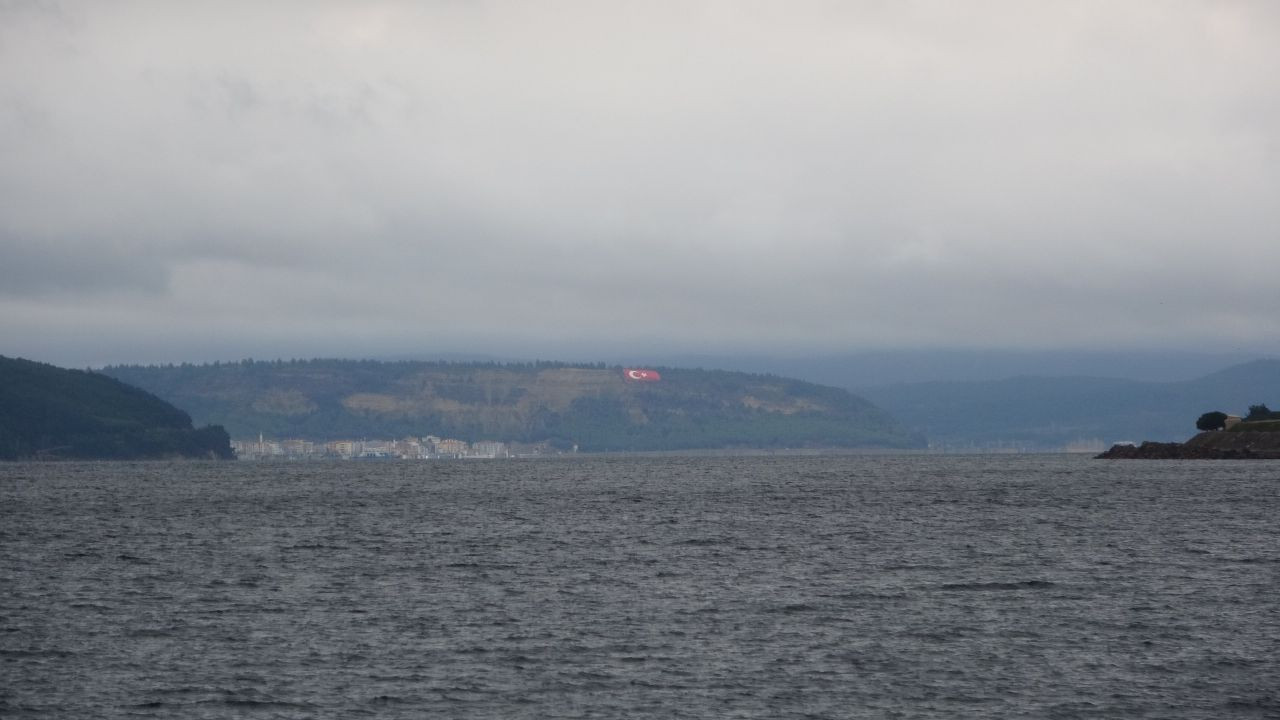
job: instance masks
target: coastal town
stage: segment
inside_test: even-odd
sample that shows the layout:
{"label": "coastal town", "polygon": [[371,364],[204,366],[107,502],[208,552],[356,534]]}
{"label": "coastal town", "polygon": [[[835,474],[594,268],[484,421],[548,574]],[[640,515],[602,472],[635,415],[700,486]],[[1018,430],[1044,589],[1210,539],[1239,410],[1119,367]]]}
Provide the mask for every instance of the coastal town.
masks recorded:
{"label": "coastal town", "polygon": [[511,443],[487,440],[472,442],[430,435],[421,437],[408,437],[398,440],[347,439],[319,442],[296,438],[269,440],[260,435],[257,439],[230,441],[238,460],[308,460],[331,459],[356,460],[397,459],[410,460],[459,459],[485,459],[550,456],[564,453],[545,443]]}

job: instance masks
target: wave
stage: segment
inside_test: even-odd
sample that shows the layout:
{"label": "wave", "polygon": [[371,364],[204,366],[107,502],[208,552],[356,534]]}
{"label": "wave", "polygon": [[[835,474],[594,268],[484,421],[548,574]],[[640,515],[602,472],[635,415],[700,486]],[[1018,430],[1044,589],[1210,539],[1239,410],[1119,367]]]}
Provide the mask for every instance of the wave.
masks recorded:
{"label": "wave", "polygon": [[1032,589],[1043,589],[1057,586],[1053,582],[1041,580],[1026,580],[1028,581],[1004,582],[984,582],[948,583],[940,585],[938,589],[960,591],[1002,591]]}

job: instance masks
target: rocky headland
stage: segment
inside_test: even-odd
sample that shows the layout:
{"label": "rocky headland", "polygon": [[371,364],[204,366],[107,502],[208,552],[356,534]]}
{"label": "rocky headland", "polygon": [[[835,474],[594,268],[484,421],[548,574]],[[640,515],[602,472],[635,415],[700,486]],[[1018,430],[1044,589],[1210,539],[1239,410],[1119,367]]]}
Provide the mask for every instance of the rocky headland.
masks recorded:
{"label": "rocky headland", "polygon": [[1116,445],[1095,457],[1103,459],[1280,459],[1280,432],[1254,431],[1250,432],[1208,431],[1198,434],[1183,443],[1144,442],[1140,445]]}

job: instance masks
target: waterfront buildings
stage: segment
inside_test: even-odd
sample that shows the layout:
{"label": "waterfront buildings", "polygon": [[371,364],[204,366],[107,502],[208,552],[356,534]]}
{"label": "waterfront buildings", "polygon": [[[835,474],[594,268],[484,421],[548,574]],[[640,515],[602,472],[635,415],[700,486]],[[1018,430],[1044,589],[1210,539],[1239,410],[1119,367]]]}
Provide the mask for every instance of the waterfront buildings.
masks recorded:
{"label": "waterfront buildings", "polygon": [[337,459],[400,459],[415,460],[440,459],[528,457],[557,454],[546,443],[528,444],[515,444],[486,440],[469,443],[463,440],[433,436],[408,437],[397,440],[367,439],[341,439],[321,443],[295,438],[269,440],[260,435],[256,440],[231,440],[231,446],[240,460],[267,460],[271,459],[294,460],[332,458]]}

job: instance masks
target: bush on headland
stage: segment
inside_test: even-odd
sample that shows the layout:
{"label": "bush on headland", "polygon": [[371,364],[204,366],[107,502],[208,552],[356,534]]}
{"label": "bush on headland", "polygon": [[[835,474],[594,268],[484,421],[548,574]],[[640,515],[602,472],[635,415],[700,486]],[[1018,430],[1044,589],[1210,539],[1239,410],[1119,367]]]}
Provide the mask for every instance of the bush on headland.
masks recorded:
{"label": "bush on headland", "polygon": [[1225,413],[1220,411],[1205,412],[1196,422],[1196,428],[1201,431],[1211,431],[1223,429],[1229,416]]}
{"label": "bush on headland", "polygon": [[1251,405],[1248,414],[1243,418],[1244,422],[1261,422],[1275,420],[1280,420],[1280,412],[1272,412],[1265,404]]}

